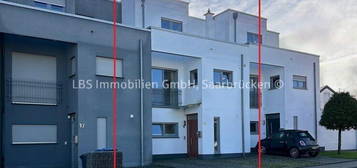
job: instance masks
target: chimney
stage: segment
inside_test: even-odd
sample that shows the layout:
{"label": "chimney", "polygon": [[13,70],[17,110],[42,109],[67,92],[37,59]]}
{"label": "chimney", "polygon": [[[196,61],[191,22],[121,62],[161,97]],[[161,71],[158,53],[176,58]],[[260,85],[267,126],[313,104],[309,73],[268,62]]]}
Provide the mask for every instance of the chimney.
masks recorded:
{"label": "chimney", "polygon": [[206,26],[205,31],[206,37],[210,38],[214,38],[215,36],[215,30],[214,17],[213,19],[214,13],[211,12],[209,8],[206,14],[203,15],[205,16]]}

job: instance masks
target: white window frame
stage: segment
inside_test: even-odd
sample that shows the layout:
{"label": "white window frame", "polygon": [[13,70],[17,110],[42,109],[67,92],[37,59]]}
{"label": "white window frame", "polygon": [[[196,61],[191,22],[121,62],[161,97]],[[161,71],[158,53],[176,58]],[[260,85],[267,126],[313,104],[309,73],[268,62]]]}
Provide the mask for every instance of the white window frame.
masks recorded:
{"label": "white window frame", "polygon": [[[306,76],[298,75],[293,75],[293,87],[294,89],[298,89],[307,90],[307,78]],[[295,81],[299,82],[303,82],[304,83],[304,87],[295,87],[294,82],[295,84]]]}

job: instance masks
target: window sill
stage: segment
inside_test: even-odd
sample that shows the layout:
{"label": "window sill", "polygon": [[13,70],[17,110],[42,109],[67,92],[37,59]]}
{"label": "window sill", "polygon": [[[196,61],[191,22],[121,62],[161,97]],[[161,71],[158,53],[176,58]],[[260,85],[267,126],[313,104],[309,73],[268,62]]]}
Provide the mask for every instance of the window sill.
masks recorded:
{"label": "window sill", "polygon": [[294,88],[292,89],[303,90],[309,90],[306,88]]}
{"label": "window sill", "polygon": [[12,104],[21,105],[32,105],[47,106],[57,106],[58,104],[44,103],[37,103],[23,102],[12,102]]}
{"label": "window sill", "polygon": [[171,139],[177,139],[180,137],[178,136],[152,136],[153,139],[166,139],[164,138]]}
{"label": "window sill", "polygon": [[[103,77],[108,77],[113,78],[113,76],[108,75],[104,75],[96,74],[96,76]],[[115,77],[118,79],[124,79],[124,77]]]}

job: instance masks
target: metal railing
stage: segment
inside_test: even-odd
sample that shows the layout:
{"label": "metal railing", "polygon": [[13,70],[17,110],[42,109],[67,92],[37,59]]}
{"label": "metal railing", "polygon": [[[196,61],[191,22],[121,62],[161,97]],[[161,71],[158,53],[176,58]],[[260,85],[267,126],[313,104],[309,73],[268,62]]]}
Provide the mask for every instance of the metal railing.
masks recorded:
{"label": "metal railing", "polygon": [[175,108],[179,108],[179,106],[181,103],[180,99],[181,95],[181,91],[178,89],[152,89],[152,106],[155,107],[160,107]]}
{"label": "metal railing", "polygon": [[62,85],[58,84],[55,82],[40,81],[18,80],[7,80],[9,91],[9,98],[12,103],[21,104],[28,104],[51,105],[57,105],[61,103],[62,96],[61,93]]}

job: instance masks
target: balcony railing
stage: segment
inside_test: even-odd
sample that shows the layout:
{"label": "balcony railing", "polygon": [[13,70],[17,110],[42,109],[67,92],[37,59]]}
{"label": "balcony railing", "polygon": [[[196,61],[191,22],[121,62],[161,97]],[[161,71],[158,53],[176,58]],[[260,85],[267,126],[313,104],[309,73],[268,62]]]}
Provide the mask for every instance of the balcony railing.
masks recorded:
{"label": "balcony railing", "polygon": [[181,103],[180,99],[181,95],[181,91],[177,89],[152,89],[152,106],[155,107],[159,107],[174,108],[178,108]]}
{"label": "balcony railing", "polygon": [[62,87],[61,85],[56,83],[57,82],[34,81],[18,80],[8,80],[9,92],[9,97],[12,103],[21,104],[28,104],[51,105],[57,105],[61,103],[61,97],[62,99],[61,91]]}

